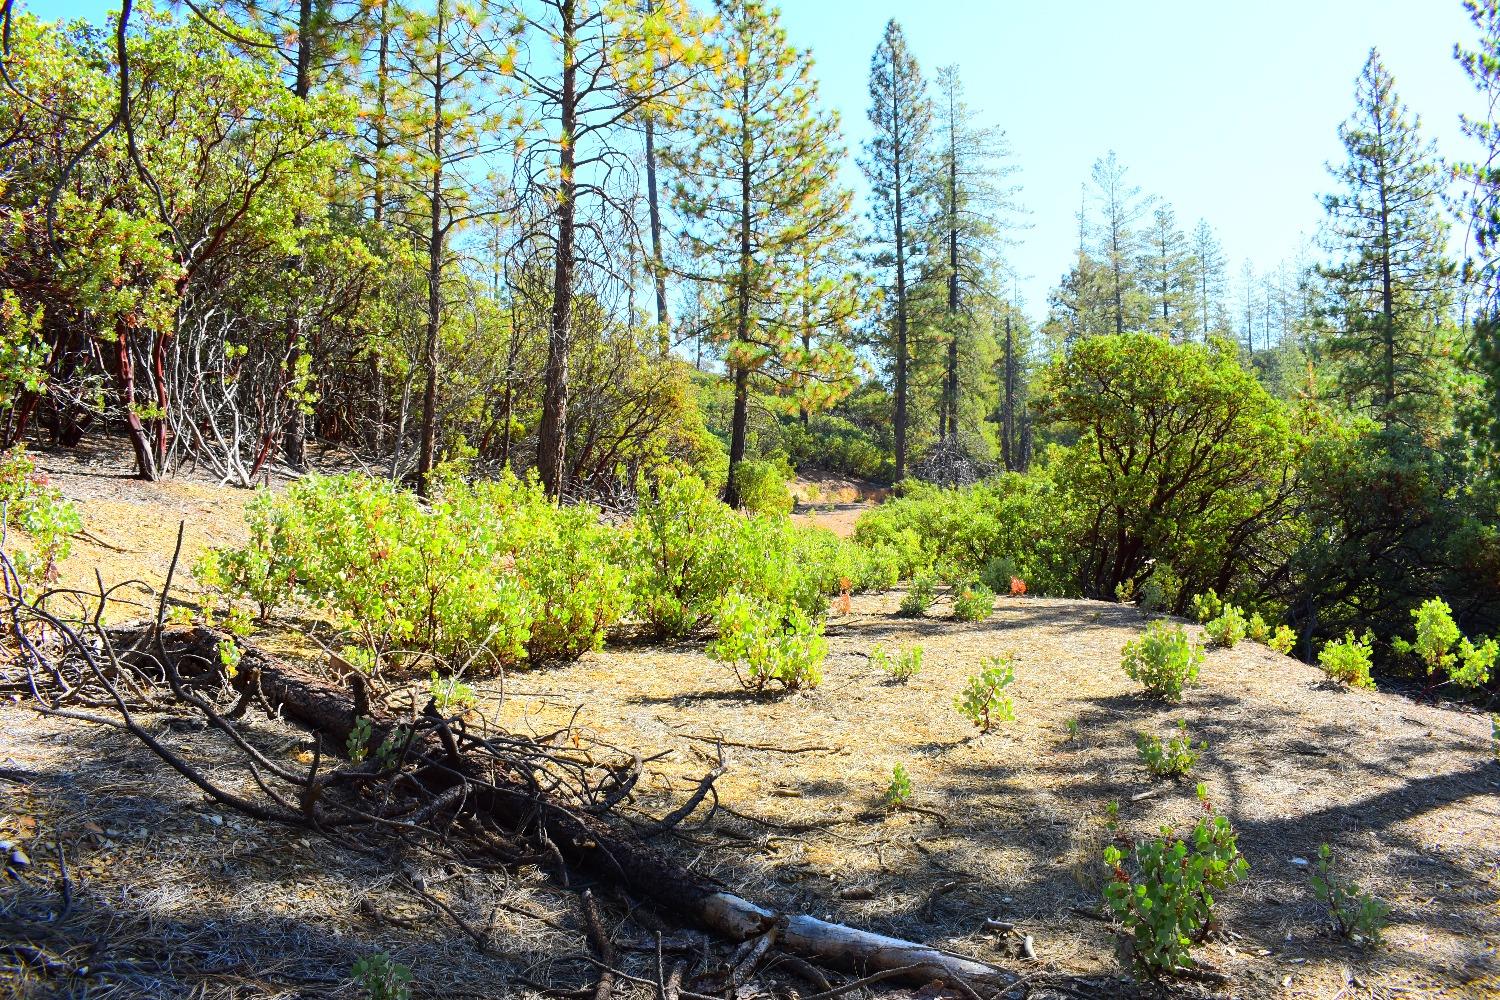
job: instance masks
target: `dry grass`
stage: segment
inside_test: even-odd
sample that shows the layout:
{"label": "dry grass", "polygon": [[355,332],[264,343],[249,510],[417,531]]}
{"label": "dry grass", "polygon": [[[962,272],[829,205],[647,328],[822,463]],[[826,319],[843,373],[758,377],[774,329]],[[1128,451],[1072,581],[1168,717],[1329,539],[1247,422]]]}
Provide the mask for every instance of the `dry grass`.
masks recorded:
{"label": "dry grass", "polygon": [[[787,906],[992,957],[1006,944],[982,932],[985,917],[1015,922],[1035,936],[1040,957],[1068,971],[1095,975],[1118,969],[1108,926],[1073,911],[1097,905],[1105,803],[1119,800],[1124,827],[1138,836],[1191,822],[1198,809],[1192,784],[1200,779],[1239,832],[1252,877],[1221,900],[1229,938],[1207,946],[1202,957],[1233,975],[1241,996],[1486,996],[1496,987],[1500,852],[1500,769],[1491,760],[1489,721],[1479,714],[1420,705],[1394,695],[1330,689],[1316,669],[1250,644],[1209,653],[1200,681],[1177,707],[1145,701],[1119,669],[1120,646],[1143,629],[1148,616],[1118,605],[1062,600],[1004,598],[993,620],[975,625],[896,618],[896,595],[856,598],[851,617],[833,626],[825,684],[812,694],[760,699],[738,692],[732,674],[693,648],[609,650],[568,667],[511,679],[500,718],[509,726],[550,730],[575,713],[610,741],[649,753],[679,748],[660,765],[662,785],[680,788],[702,771],[714,737],[727,743],[732,766],[718,786],[725,810],[684,849],[684,858],[749,894]],[[1297,858],[1310,859],[1326,840],[1352,876],[1395,909],[1386,947],[1365,952],[1331,937]],[[1014,654],[1016,720],[980,736],[951,705],[960,683],[988,657]],[[1181,718],[1210,748],[1184,785],[1152,786],[1136,759],[1137,731],[1166,732]],[[923,671],[905,686],[886,680],[866,659],[876,641],[890,649],[922,644]],[[920,812],[885,813],[879,801],[897,761],[910,772]],[[1078,719],[1079,738],[1067,740],[1068,720]]]}

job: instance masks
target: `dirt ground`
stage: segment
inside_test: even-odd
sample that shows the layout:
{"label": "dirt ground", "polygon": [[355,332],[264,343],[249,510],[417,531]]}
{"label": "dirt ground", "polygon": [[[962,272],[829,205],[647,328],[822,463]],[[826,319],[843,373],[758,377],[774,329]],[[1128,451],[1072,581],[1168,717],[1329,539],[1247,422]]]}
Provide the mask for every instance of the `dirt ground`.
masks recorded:
{"label": "dirt ground", "polygon": [[[895,616],[899,594],[856,596],[850,614],[831,619],[825,681],[815,692],[753,697],[695,641],[662,648],[622,643],[566,666],[521,673],[482,688],[488,713],[511,729],[548,731],[574,718],[608,742],[656,759],[631,810],[659,817],[725,752],[717,812],[699,811],[671,846],[685,865],[767,904],[931,942],[1026,971],[1043,968],[1097,977],[1100,996],[1128,996],[1110,927],[1097,917],[1106,803],[1119,801],[1122,828],[1136,837],[1193,822],[1198,780],[1238,831],[1251,875],[1221,896],[1222,932],[1198,950],[1201,960],[1233,977],[1221,995],[1251,998],[1500,997],[1500,776],[1486,715],[1389,694],[1329,688],[1318,670],[1249,643],[1209,653],[1199,682],[1176,707],[1145,701],[1119,669],[1120,647],[1150,620],[1135,608],[1093,602],[1005,597],[986,623],[954,623],[942,604],[920,621]],[[216,997],[353,996],[346,972],[357,956],[384,949],[417,972],[418,996],[529,996],[541,981],[591,982],[570,899],[535,869],[489,873],[424,870],[419,859],[358,855],[223,812],[120,733],[76,720],[40,718],[19,703],[0,703],[0,837],[24,849],[31,864],[0,874],[0,996]],[[81,502],[90,534],[64,568],[66,580],[141,578],[159,588],[180,519],[191,549],[241,538],[244,493],[190,480],[150,486],[120,479],[116,470],[43,459],[57,483]],[[1348,876],[1393,907],[1383,945],[1365,950],[1331,936],[1303,864],[1329,842]],[[43,988],[6,975],[16,957],[2,946],[17,914],[59,909],[59,846],[70,877],[72,904],[52,923],[72,963]],[[952,707],[962,680],[997,655],[1013,656],[1015,719],[981,735]],[[1136,758],[1137,732],[1165,733],[1181,720],[1210,747],[1183,784],[1152,784]],[[486,955],[430,917],[417,892],[435,892],[470,921],[494,927],[494,948]],[[889,681],[868,660],[873,646],[923,646],[923,670],[906,685]],[[164,717],[151,722],[177,749],[212,772],[215,740]],[[289,727],[259,719],[251,728],[266,753],[290,758],[304,740]],[[914,809],[889,812],[880,800],[897,762],[911,773]],[[986,919],[1007,921],[1034,938],[1037,963],[1016,956],[1017,937],[985,930]],[[647,933],[621,910],[615,930],[624,948]]]}

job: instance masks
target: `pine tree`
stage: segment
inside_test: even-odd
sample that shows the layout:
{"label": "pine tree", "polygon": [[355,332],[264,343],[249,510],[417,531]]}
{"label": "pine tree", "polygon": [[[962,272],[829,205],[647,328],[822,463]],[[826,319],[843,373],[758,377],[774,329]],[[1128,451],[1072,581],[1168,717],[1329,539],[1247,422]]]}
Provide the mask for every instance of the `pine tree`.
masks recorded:
{"label": "pine tree", "polygon": [[1222,327],[1222,317],[1226,261],[1222,247],[1213,229],[1206,220],[1200,220],[1194,230],[1192,241],[1192,261],[1195,309],[1193,330],[1199,340],[1206,342],[1213,331]]}
{"label": "pine tree", "polygon": [[836,116],[821,109],[809,54],[790,46],[775,10],[757,0],[717,0],[720,27],[715,42],[725,61],[701,100],[689,109],[684,125],[692,144],[672,149],[665,157],[675,171],[674,200],[678,213],[690,223],[684,233],[694,280],[709,286],[734,397],[726,501],[737,506],[736,470],[746,455],[751,375],[787,389],[797,405],[811,408],[835,398],[827,390],[850,382],[854,357],[839,334],[857,312],[858,286],[850,270],[829,271],[815,262],[835,260],[851,238],[852,193],[837,184],[837,165],[843,154]]}
{"label": "pine tree", "polygon": [[1169,204],[1157,205],[1147,232],[1145,252],[1142,261],[1142,277],[1149,306],[1149,327],[1160,335],[1176,342],[1182,342],[1193,327],[1194,303],[1194,263],[1187,239],[1177,225],[1175,213]]}
{"label": "pine tree", "polygon": [[908,402],[911,355],[909,276],[914,272],[918,243],[913,234],[926,223],[929,211],[927,186],[931,176],[931,151],[929,146],[933,109],[918,63],[910,52],[899,24],[891,19],[872,59],[869,87],[870,101],[869,115],[874,135],[866,145],[861,164],[871,189],[874,242],[881,248],[877,262],[885,272],[893,323],[891,351],[893,372],[895,475],[898,480],[905,475],[908,458]]}
{"label": "pine tree", "polygon": [[1017,170],[1008,160],[1010,151],[1003,130],[976,125],[973,112],[966,102],[957,66],[949,66],[938,69],[937,142],[935,187],[938,201],[937,229],[946,295],[947,346],[939,424],[939,437],[956,438],[959,426],[961,338],[975,319],[966,302],[984,292],[984,283],[1001,270],[1002,241],[1013,224],[1018,188],[1006,181]]}
{"label": "pine tree", "polygon": [[1452,299],[1453,268],[1445,255],[1447,227],[1439,207],[1445,178],[1432,143],[1421,137],[1419,123],[1397,96],[1392,77],[1373,49],[1357,82],[1355,114],[1338,130],[1349,158],[1331,171],[1344,189],[1325,198],[1328,238],[1341,260],[1323,272],[1329,284],[1339,328],[1330,348],[1339,364],[1338,378],[1343,396],[1352,404],[1369,408],[1387,424],[1433,417],[1446,391],[1445,326]]}
{"label": "pine tree", "polygon": [[1465,0],[1465,7],[1479,35],[1474,48],[1456,47],[1455,56],[1485,101],[1489,113],[1483,118],[1462,118],[1462,131],[1481,148],[1479,159],[1458,165],[1457,176],[1467,188],[1460,204],[1460,215],[1469,225],[1472,256],[1465,264],[1466,306],[1473,318],[1471,356],[1482,378],[1479,398],[1466,419],[1492,467],[1500,460],[1500,125],[1494,117],[1500,105],[1500,0]]}
{"label": "pine tree", "polygon": [[637,157],[634,145],[625,143],[625,129],[637,122],[670,123],[680,114],[692,81],[710,65],[703,39],[711,21],[695,14],[684,0],[655,0],[649,5],[601,0],[506,0],[503,6],[516,27],[516,42],[496,54],[495,69],[519,81],[527,103],[524,134],[517,139],[517,168],[523,193],[539,201],[547,209],[548,231],[530,234],[531,244],[546,247],[553,271],[538,457],[540,480],[554,497],[565,487],[569,387],[568,358],[573,336],[573,306],[580,283],[588,276],[601,283],[630,266],[615,259],[623,255],[639,261],[639,237],[634,231],[635,207],[614,185],[599,180],[622,170]]}
{"label": "pine tree", "polygon": [[1106,270],[1113,332],[1117,334],[1139,328],[1145,322],[1138,285],[1139,263],[1143,248],[1139,225],[1150,205],[1149,200],[1142,198],[1140,188],[1126,182],[1127,169],[1119,161],[1113,150],[1095,162],[1092,172],[1093,195],[1099,210],[1099,219],[1095,232],[1095,253]]}

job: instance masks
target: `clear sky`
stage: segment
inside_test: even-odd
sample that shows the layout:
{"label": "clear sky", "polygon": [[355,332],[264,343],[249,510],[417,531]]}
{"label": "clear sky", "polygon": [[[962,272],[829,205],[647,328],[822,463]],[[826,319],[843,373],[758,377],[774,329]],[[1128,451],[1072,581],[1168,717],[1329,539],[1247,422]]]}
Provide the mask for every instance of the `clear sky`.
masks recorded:
{"label": "clear sky", "polygon": [[1031,315],[1044,314],[1046,292],[1071,264],[1081,187],[1095,158],[1114,148],[1135,184],[1172,202],[1185,230],[1204,217],[1218,229],[1236,276],[1244,258],[1266,268],[1294,255],[1301,236],[1313,237],[1323,211],[1317,196],[1330,188],[1325,164],[1342,156],[1336,128],[1351,112],[1354,82],[1371,47],[1379,47],[1402,95],[1446,156],[1461,159],[1470,151],[1458,128],[1458,113],[1476,110],[1477,97],[1452,56],[1455,42],[1473,37],[1460,0],[871,0],[783,0],[784,19],[793,42],[812,48],[825,98],[841,111],[851,146],[866,136],[868,62],[888,19],[896,18],[929,79],[939,65],[958,64],[970,102],[1010,137],[1032,226],[1012,256]]}
{"label": "clear sky", "polygon": [[[1042,315],[1048,290],[1071,264],[1081,185],[1096,157],[1114,148],[1137,185],[1172,202],[1185,230],[1204,217],[1218,229],[1236,276],[1243,259],[1266,268],[1294,255],[1302,238],[1314,236],[1322,213],[1317,196],[1330,186],[1324,164],[1341,156],[1335,128],[1351,111],[1354,81],[1371,46],[1380,48],[1401,93],[1445,155],[1460,159],[1471,151],[1458,130],[1458,113],[1476,109],[1477,98],[1451,55],[1455,42],[1472,37],[1460,0],[811,0],[782,0],[783,18],[794,43],[813,50],[825,100],[841,112],[851,150],[865,139],[869,59],[889,17],[900,21],[929,79],[939,65],[958,64],[972,105],[1010,136],[1031,226],[1012,255],[1030,314]],[[114,4],[101,0],[22,0],[39,17],[98,17]],[[860,184],[852,159],[845,170],[852,185]]]}

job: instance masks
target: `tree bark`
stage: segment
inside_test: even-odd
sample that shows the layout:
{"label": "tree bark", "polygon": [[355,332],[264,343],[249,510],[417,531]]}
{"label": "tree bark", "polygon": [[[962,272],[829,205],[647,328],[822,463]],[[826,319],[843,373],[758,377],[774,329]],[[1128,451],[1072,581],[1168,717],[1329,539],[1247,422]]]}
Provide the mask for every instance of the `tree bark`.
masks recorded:
{"label": "tree bark", "polygon": [[420,432],[421,436],[416,489],[420,497],[428,497],[431,488],[430,477],[435,462],[437,373],[441,316],[441,283],[445,236],[442,223],[443,131],[444,97],[443,35],[446,25],[446,0],[437,0],[437,44],[434,57],[432,141],[433,160],[430,197],[428,284],[428,310],[424,352],[426,375]]}
{"label": "tree bark", "polygon": [[575,259],[576,194],[574,137],[578,113],[577,65],[571,53],[576,42],[575,3],[571,0],[561,3],[562,67],[559,109],[561,120],[557,206],[557,236],[555,250],[553,293],[538,449],[538,463],[542,483],[549,496],[559,497],[564,487],[568,394],[568,354],[571,338],[572,300]]}

